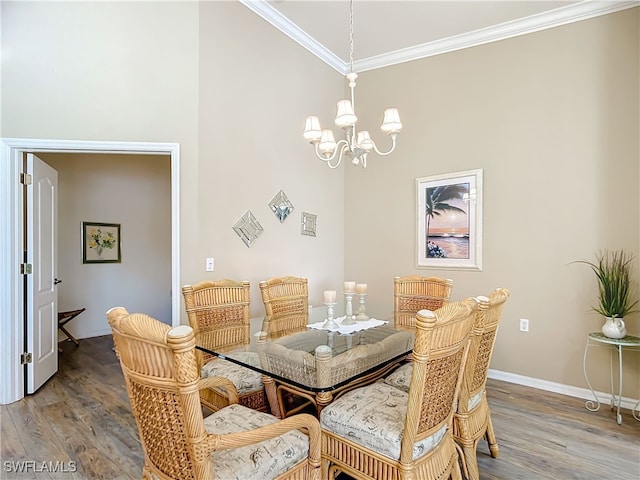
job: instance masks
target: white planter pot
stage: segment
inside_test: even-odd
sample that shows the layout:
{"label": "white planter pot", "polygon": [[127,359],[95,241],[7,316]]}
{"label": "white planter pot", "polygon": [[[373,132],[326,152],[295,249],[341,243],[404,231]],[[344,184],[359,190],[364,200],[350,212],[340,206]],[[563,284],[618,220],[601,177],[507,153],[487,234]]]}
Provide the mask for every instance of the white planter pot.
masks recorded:
{"label": "white planter pot", "polygon": [[626,329],[625,324],[622,318],[618,318],[606,317],[606,320],[602,327],[602,332],[606,337],[616,339],[620,339],[626,336]]}

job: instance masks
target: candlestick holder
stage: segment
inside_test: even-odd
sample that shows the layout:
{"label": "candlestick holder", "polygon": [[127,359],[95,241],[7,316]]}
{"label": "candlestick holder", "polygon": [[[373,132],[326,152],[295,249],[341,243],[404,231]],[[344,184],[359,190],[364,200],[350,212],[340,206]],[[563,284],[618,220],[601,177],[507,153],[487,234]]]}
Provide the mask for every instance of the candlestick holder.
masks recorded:
{"label": "candlestick holder", "polygon": [[356,316],[356,320],[359,321],[365,321],[371,318],[367,316],[365,312],[366,308],[365,307],[365,298],[367,294],[365,293],[360,293],[359,296],[359,304],[358,313]]}
{"label": "candlestick holder", "polygon": [[356,323],[354,317],[352,303],[353,293],[349,292],[345,292],[345,318],[342,323],[344,325],[351,325]]}
{"label": "candlestick holder", "polygon": [[327,318],[323,325],[322,329],[334,330],[332,331],[338,330],[339,326],[334,319],[334,307],[337,303],[324,303],[327,308]]}

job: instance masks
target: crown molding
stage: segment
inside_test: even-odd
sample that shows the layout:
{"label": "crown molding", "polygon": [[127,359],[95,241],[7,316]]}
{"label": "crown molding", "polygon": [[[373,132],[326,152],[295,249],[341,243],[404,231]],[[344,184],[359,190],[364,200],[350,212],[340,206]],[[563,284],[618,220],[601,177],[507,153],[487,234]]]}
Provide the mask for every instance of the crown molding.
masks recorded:
{"label": "crown molding", "polygon": [[[581,2],[509,22],[451,37],[354,61],[354,71],[361,72],[381,68],[502,40],[604,15],[639,6],[640,0],[610,1],[600,1],[586,0]],[[349,72],[349,64],[330,51],[301,29],[264,0],[238,0],[244,5],[343,75]]]}
{"label": "crown molding", "polygon": [[313,38],[264,0],[240,0],[238,1],[296,42],[333,68],[343,74],[347,73],[347,65],[344,61]]}
{"label": "crown molding", "polygon": [[358,72],[376,69],[423,58],[490,43],[555,27],[600,16],[635,7],[640,5],[640,1],[634,0],[618,2],[604,1],[587,1],[582,2],[524,18],[432,42],[394,51],[389,53],[367,58],[354,62],[354,70]]}

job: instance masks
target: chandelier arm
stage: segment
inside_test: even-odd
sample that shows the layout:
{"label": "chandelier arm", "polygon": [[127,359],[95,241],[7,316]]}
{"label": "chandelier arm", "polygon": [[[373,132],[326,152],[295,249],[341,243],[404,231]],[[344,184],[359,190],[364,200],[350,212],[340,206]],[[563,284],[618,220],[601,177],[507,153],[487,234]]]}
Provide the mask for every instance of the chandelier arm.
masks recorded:
{"label": "chandelier arm", "polygon": [[385,152],[380,151],[375,143],[372,139],[371,143],[373,147],[373,151],[380,156],[386,156],[392,153],[395,149],[397,143],[396,140],[396,136],[392,136],[391,138],[392,140],[392,144],[389,150]]}
{"label": "chandelier arm", "polygon": [[[330,168],[337,168],[340,164],[342,159],[343,153],[344,148],[349,146],[348,142],[344,139],[340,139],[336,144],[333,154],[328,158],[322,155],[319,150],[319,142],[315,143],[315,152],[317,157],[321,160],[327,163]],[[334,165],[330,164],[336,157],[338,155],[338,162]]]}
{"label": "chandelier arm", "polygon": [[[344,152],[346,147],[344,146],[338,150],[341,150],[340,151],[337,162],[335,164],[331,164],[331,160],[327,161],[327,165],[331,168],[333,169],[337,168],[341,164]],[[338,149],[336,149],[337,152]]]}

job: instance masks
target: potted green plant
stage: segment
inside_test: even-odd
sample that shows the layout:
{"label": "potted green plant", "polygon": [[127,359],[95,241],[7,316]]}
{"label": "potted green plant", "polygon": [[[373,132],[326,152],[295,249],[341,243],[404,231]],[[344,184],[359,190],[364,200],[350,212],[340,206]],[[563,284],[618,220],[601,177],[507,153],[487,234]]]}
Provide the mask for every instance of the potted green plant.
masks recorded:
{"label": "potted green plant", "polygon": [[602,328],[603,334],[610,338],[623,338],[626,334],[626,329],[623,319],[627,314],[637,311],[633,308],[638,304],[638,300],[634,300],[631,295],[631,270],[634,256],[623,250],[603,250],[596,255],[596,262],[581,260],[576,262],[589,265],[596,275],[599,287],[598,304],[591,308],[607,318]]}

